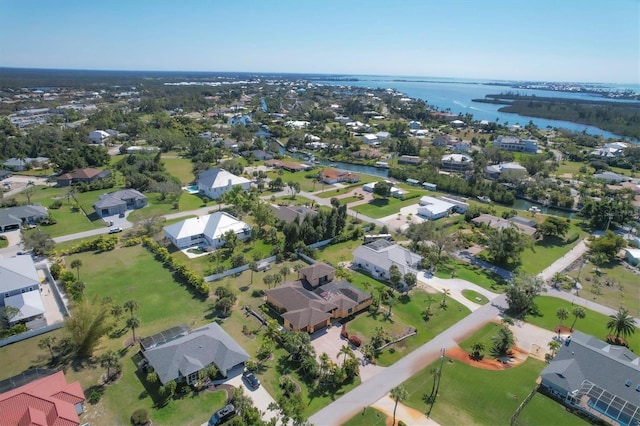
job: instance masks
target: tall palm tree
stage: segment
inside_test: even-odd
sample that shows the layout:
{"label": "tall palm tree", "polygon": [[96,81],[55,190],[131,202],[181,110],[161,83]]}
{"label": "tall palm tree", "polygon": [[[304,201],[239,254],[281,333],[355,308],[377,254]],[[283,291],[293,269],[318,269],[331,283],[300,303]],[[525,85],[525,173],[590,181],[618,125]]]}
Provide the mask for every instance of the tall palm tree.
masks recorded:
{"label": "tall palm tree", "polygon": [[124,308],[130,312],[130,316],[133,317],[133,312],[139,308],[139,304],[135,299],[131,299],[129,300],[128,300],[123,304]]}
{"label": "tall palm tree", "polygon": [[559,342],[556,340],[551,340],[548,344],[548,345],[551,350],[553,355],[555,356],[555,355],[560,348],[561,346],[560,342]]}
{"label": "tall palm tree", "polygon": [[131,317],[127,319],[126,324],[128,328],[131,328],[133,336],[133,342],[135,345],[136,340],[135,329],[139,327],[140,326],[140,322],[139,318],[132,316]]}
{"label": "tall palm tree", "polygon": [[430,294],[427,294],[425,297],[425,301],[427,305],[426,309],[429,311],[431,310],[431,304],[435,302],[436,302],[436,300],[434,296]]}
{"label": "tall palm tree", "polygon": [[571,327],[571,331],[573,331],[575,325],[578,319],[582,319],[586,317],[586,312],[582,307],[576,306],[572,311],[573,317],[574,315],[574,320]]}
{"label": "tall palm tree", "polygon": [[55,355],[53,351],[53,345],[56,341],[56,337],[52,336],[45,336],[39,341],[38,346],[41,349],[47,348],[50,352],[51,356],[51,360],[53,361],[55,357]]}
{"label": "tall palm tree", "polygon": [[408,398],[408,393],[406,389],[401,385],[391,389],[390,394],[391,398],[395,401],[393,416],[392,426],[396,425],[395,424],[396,416],[396,411],[398,403]]}
{"label": "tall palm tree", "polygon": [[72,269],[76,269],[77,271],[77,279],[79,282],[80,278],[80,273],[79,275],[80,268],[83,264],[82,260],[78,259],[74,259],[71,263],[70,266]]}
{"label": "tall palm tree", "polygon": [[560,329],[562,326],[563,321],[567,319],[569,316],[569,312],[566,308],[562,307],[557,309],[556,314],[560,322],[558,329],[558,334],[560,334]]}
{"label": "tall palm tree", "polygon": [[622,308],[615,314],[609,316],[610,320],[607,324],[607,328],[610,332],[615,333],[616,340],[619,340],[620,336],[625,338],[634,334],[636,330],[635,319],[629,314],[627,309]]}
{"label": "tall palm tree", "polygon": [[445,288],[444,290],[443,288],[443,298],[441,304],[442,307],[445,307],[446,305],[446,297],[451,293],[450,290]]}
{"label": "tall palm tree", "polygon": [[344,354],[343,363],[343,368],[346,361],[347,356],[351,358],[355,357],[353,350],[347,345],[343,345],[340,349],[338,356],[342,354],[343,356]]}
{"label": "tall palm tree", "polygon": [[113,350],[109,350],[101,356],[100,361],[102,367],[107,369],[107,381],[111,380],[111,368],[116,367],[116,369],[119,368],[120,362],[119,356],[118,356],[117,352]]}

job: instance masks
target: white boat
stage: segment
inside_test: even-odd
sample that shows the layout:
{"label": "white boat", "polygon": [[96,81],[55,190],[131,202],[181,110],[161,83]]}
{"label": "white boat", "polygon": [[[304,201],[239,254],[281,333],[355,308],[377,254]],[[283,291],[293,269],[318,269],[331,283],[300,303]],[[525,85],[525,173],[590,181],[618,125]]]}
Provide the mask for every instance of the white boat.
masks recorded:
{"label": "white boat", "polygon": [[540,208],[539,208],[536,206],[531,206],[528,210],[529,212],[534,213],[539,213],[541,212]]}
{"label": "white boat", "polygon": [[479,196],[477,197],[480,202],[487,203],[491,203],[492,200],[489,197],[485,196]]}
{"label": "white boat", "polygon": [[386,162],[376,162],[375,165],[378,168],[384,168],[388,169],[390,167],[388,163]]}

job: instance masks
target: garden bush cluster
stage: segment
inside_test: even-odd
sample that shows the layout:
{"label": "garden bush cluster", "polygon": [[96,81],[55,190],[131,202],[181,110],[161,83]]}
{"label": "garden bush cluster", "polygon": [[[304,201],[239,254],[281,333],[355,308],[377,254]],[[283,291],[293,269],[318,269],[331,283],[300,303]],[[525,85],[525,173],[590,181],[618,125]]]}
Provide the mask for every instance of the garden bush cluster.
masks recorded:
{"label": "garden bush cluster", "polygon": [[148,237],[144,237],[142,240],[142,245],[154,254],[155,258],[163,264],[166,268],[170,270],[180,279],[198,293],[205,297],[209,295],[210,289],[209,285],[204,280],[202,277],[191,270],[185,265],[176,261],[170,254],[167,249]]}
{"label": "garden bush cluster", "polygon": [[78,245],[74,246],[61,254],[66,255],[90,251],[97,251],[99,252],[110,251],[116,248],[118,241],[119,240],[117,236],[100,236],[95,239],[88,241],[83,241]]}

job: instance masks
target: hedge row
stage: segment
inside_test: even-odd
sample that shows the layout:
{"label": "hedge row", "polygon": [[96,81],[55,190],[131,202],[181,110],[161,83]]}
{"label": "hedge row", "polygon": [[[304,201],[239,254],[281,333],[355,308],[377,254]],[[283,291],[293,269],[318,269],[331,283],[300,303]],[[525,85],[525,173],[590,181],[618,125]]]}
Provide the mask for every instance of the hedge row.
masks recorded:
{"label": "hedge row", "polygon": [[205,282],[203,278],[191,270],[184,264],[177,262],[170,254],[166,248],[158,244],[152,239],[148,237],[144,237],[142,240],[142,245],[150,251],[155,257],[159,261],[168,269],[178,276],[177,277],[187,284],[200,294],[206,297],[209,295],[210,289],[209,284]]}
{"label": "hedge row", "polygon": [[91,251],[96,251],[101,252],[114,250],[116,248],[118,241],[118,236],[100,236],[95,239],[88,241],[82,241],[79,245],[71,247],[69,250],[62,252],[62,255],[67,255],[84,252]]}

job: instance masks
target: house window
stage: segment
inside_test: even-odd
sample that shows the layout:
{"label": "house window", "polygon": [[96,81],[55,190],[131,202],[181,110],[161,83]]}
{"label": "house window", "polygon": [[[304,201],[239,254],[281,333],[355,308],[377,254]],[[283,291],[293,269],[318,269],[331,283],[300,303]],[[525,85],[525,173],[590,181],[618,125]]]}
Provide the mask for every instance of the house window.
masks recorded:
{"label": "house window", "polygon": [[189,374],[187,378],[187,382],[188,384],[192,384],[196,382],[198,379],[198,372],[194,372],[194,373]]}

